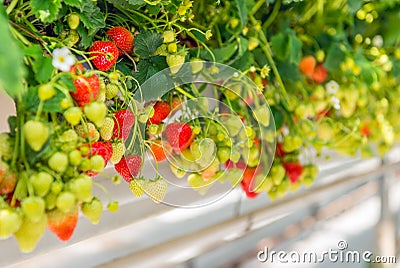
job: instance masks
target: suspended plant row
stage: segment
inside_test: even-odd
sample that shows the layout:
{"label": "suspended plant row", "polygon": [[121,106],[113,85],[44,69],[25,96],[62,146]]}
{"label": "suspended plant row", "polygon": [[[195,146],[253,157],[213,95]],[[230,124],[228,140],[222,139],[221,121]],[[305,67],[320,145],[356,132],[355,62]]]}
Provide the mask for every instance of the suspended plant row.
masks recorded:
{"label": "suspended plant row", "polygon": [[263,193],[274,199],[284,197],[288,192],[311,186],[319,172],[314,162],[324,148],[353,156],[359,154],[364,157],[383,156],[399,138],[400,122],[397,118],[400,107],[400,34],[393,25],[399,20],[400,1],[266,1],[112,0],[102,1],[80,0],[28,1],[0,1],[0,67],[0,87],[15,101],[16,115],[8,117],[9,132],[0,134],[0,239],[6,239],[14,235],[22,252],[33,251],[47,227],[62,241],[70,240],[78,221],[79,211],[94,224],[98,223],[105,206],[111,212],[118,212],[118,203],[111,197],[107,204],[93,193],[93,188],[98,187],[108,194],[108,190],[95,180],[107,165],[113,165],[118,175],[110,178],[115,184],[126,183],[136,198],[146,194],[155,202],[181,206],[171,188],[178,187],[199,196],[198,205],[206,205],[200,197],[221,186],[227,194],[233,187],[240,187],[248,198],[254,198]]}

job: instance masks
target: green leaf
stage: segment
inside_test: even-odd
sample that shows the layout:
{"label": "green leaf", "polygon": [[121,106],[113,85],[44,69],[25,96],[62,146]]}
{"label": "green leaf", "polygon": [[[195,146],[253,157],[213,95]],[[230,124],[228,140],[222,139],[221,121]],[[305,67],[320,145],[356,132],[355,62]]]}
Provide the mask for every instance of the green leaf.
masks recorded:
{"label": "green leaf", "polygon": [[213,51],[214,54],[217,62],[224,62],[231,58],[237,49],[237,47],[238,47],[236,43],[231,43],[223,47],[215,49]]}
{"label": "green leaf", "polygon": [[[172,82],[167,77],[164,73],[157,74],[159,71],[155,64],[153,64],[148,60],[143,60],[138,63],[137,67],[139,72],[132,74],[139,82],[142,86],[141,90],[136,92],[134,98],[139,101],[143,101],[146,102],[157,99],[162,96],[167,92],[168,92],[170,87],[167,85],[171,85]],[[153,75],[158,74],[155,76]]]}
{"label": "green leaf", "polygon": [[149,14],[153,16],[156,16],[161,10],[161,6],[159,5],[149,5],[148,3],[147,8],[149,10]]}
{"label": "green leaf", "polygon": [[73,80],[71,76],[62,76],[58,81],[61,85],[69,91],[71,92],[75,92],[76,90],[75,86],[73,82]]}
{"label": "green leaf", "polygon": [[157,33],[145,30],[138,34],[135,38],[135,52],[143,59],[149,59],[150,55],[155,52],[158,47],[163,43],[163,40],[162,35]]}
{"label": "green leaf", "polygon": [[284,116],[282,112],[279,108],[275,106],[271,106],[270,108],[275,122],[275,127],[278,131],[283,125],[284,121]]}
{"label": "green leaf", "polygon": [[[125,9],[125,10],[130,9],[136,9],[141,6],[139,6],[130,4],[130,1],[122,0],[105,0],[108,2],[114,5],[115,7]],[[145,1],[141,1],[140,0],[138,1],[143,2]],[[140,4],[143,5],[145,4]]]}
{"label": "green leaf", "polygon": [[339,69],[340,68],[340,64],[345,60],[345,54],[340,47],[340,45],[336,43],[335,43],[328,49],[326,58],[324,63],[324,67],[329,71],[334,71]]}
{"label": "green leaf", "polygon": [[362,6],[363,2],[363,0],[350,0],[352,1],[347,1],[347,4],[349,8],[349,12],[354,15]]}
{"label": "green leaf", "polygon": [[302,41],[297,37],[296,33],[292,30],[290,30],[289,33],[289,61],[292,63],[298,64],[300,62],[301,56]]}
{"label": "green leaf", "polygon": [[30,4],[32,11],[35,15],[38,18],[43,22],[53,22],[57,17],[58,12],[61,7],[61,0],[53,0],[49,1],[37,0],[33,0],[29,2],[31,3]]}
{"label": "green leaf", "polygon": [[133,73],[133,76],[138,80],[141,85],[153,75],[158,72],[150,62],[149,60],[142,60],[138,62],[137,67],[138,71],[137,73]]}
{"label": "green leaf", "polygon": [[254,56],[250,51],[246,51],[243,55],[242,57],[241,57],[237,60],[231,65],[232,67],[240,70],[243,71],[251,67],[254,63]]}
{"label": "green leaf", "polygon": [[83,0],[83,2],[80,9],[80,18],[85,27],[90,31],[88,32],[95,32],[101,28],[105,27],[104,16],[103,18],[103,13],[94,1],[90,0]]}
{"label": "green leaf", "polygon": [[0,34],[1,38],[0,47],[0,90],[4,90],[6,93],[12,97],[14,97],[23,91],[22,79],[23,79],[25,72],[23,61],[23,53],[15,39],[14,40],[11,34],[8,19],[4,9],[3,1],[1,0],[0,3]]}
{"label": "green leaf", "polygon": [[88,48],[93,42],[93,36],[89,36],[88,32],[85,27],[81,24],[80,23],[77,29],[78,35],[79,33],[80,39],[79,46],[83,48],[84,49]]}
{"label": "green leaf", "polygon": [[36,79],[39,83],[43,83],[49,81],[53,72],[54,68],[52,64],[52,59],[47,57],[41,57],[37,59],[34,66],[34,70],[36,74]]}
{"label": "green leaf", "polygon": [[239,16],[241,23],[242,29],[246,26],[247,22],[247,8],[246,1],[240,0],[236,0],[236,4],[238,9],[239,15]]}
{"label": "green leaf", "polygon": [[[62,92],[57,89],[54,90],[56,90],[56,94],[50,99],[45,101],[43,105],[43,111],[46,112],[62,112],[63,110],[60,105],[60,103],[65,97],[65,96]],[[40,101],[39,97],[38,96],[38,87],[31,87],[28,91],[28,93],[26,94],[24,99],[25,109],[30,110],[36,112],[38,108]]]}
{"label": "green leaf", "polygon": [[33,45],[31,46],[30,46],[25,49],[25,53],[26,55],[31,57],[34,59],[32,68],[35,74],[35,80],[40,83],[48,82],[50,78],[54,69],[52,65],[52,59],[47,57],[43,56],[43,52],[40,46],[38,45]]}
{"label": "green leaf", "polygon": [[82,3],[82,0],[64,0],[64,3],[67,5],[74,7],[81,7]]}
{"label": "green leaf", "polygon": [[288,36],[283,34],[284,33],[279,33],[271,38],[271,45],[274,52],[277,58],[281,60],[285,60],[289,54],[289,43]]}
{"label": "green leaf", "polygon": [[138,6],[142,6],[145,5],[145,1],[143,0],[128,0],[129,4]]}

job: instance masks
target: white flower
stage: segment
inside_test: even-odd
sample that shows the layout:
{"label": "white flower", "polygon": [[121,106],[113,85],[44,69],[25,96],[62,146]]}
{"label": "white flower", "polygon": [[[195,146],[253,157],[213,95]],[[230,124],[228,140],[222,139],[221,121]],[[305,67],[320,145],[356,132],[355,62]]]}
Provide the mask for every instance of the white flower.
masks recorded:
{"label": "white flower", "polygon": [[341,109],[340,108],[340,100],[337,98],[333,96],[331,97],[331,101],[333,105],[333,107],[337,110]]}
{"label": "white flower", "polygon": [[338,91],[339,87],[339,85],[336,81],[332,80],[328,82],[325,86],[328,93],[329,94],[333,95],[334,94]]}
{"label": "white flower", "polygon": [[56,68],[60,70],[65,72],[69,71],[72,66],[74,65],[75,61],[75,59],[72,54],[70,50],[66,47],[61,47],[63,48],[57,48],[53,50],[53,56],[52,65]]}
{"label": "white flower", "polygon": [[372,43],[375,47],[380,48],[383,46],[383,37],[381,35],[377,35],[372,39]]}

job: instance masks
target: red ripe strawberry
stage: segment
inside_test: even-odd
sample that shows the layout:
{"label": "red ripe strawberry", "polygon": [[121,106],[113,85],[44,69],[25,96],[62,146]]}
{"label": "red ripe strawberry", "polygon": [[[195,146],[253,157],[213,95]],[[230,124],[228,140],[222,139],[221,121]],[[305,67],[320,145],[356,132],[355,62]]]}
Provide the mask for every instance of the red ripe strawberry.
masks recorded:
{"label": "red ripe strawberry", "polygon": [[98,70],[105,71],[109,70],[116,62],[118,58],[119,54],[119,51],[115,44],[112,42],[99,41],[95,41],[93,45],[89,48],[89,52],[91,52],[91,57],[93,57],[92,62]]}
{"label": "red ripe strawberry", "polygon": [[149,119],[148,124],[160,124],[162,120],[163,120],[169,115],[170,111],[170,107],[168,103],[161,101],[157,101],[153,107],[154,111],[154,115]]}
{"label": "red ripe strawberry", "polygon": [[57,209],[52,211],[48,213],[48,220],[47,225],[49,230],[55,234],[61,241],[65,241],[69,240],[73,233],[77,224],[78,220],[78,209],[76,206],[71,212],[65,213]]}
{"label": "red ripe strawberry", "polygon": [[316,116],[316,120],[319,120],[324,117],[328,117],[330,112],[330,110],[328,109],[324,109],[319,111],[318,112]]}
{"label": "red ripe strawberry", "polygon": [[171,146],[178,155],[190,145],[194,138],[191,127],[188,124],[184,123],[172,123],[168,125],[167,125],[165,133],[168,141]]}
{"label": "red ripe strawberry", "polygon": [[154,157],[157,162],[160,162],[165,160],[166,159],[166,155],[163,147],[160,142],[155,142],[150,146],[150,150],[151,150]]}
{"label": "red ripe strawberry", "polygon": [[71,67],[71,73],[79,76],[74,81],[75,88],[75,92],[70,92],[71,95],[80,107],[83,107],[84,105],[89,103],[96,99],[99,93],[100,89],[100,82],[97,76],[93,74],[92,76],[88,77],[83,75],[84,68],[80,63],[79,65]]}
{"label": "red ripe strawberry", "polygon": [[[91,148],[90,154],[86,155],[81,155],[85,157],[99,155],[104,159],[104,167],[106,166],[108,162],[111,158],[113,151],[113,150],[112,146],[110,142],[92,142],[94,143],[83,145],[83,146]],[[99,173],[92,170],[89,170],[85,173],[92,177],[98,174]]]}
{"label": "red ripe strawberry", "polygon": [[319,63],[316,67],[312,75],[313,80],[317,83],[321,83],[325,81],[327,77],[328,74],[326,69],[323,67],[322,63]]}
{"label": "red ripe strawberry", "polygon": [[115,44],[120,50],[119,52],[119,56],[123,56],[124,54],[121,50],[128,52],[128,53],[132,51],[134,43],[134,37],[132,33],[128,30],[123,27],[119,26],[114,26],[116,27],[111,28],[107,33],[111,38]]}
{"label": "red ripe strawberry", "polygon": [[255,178],[256,168],[246,168],[244,171],[243,178],[241,182],[241,186],[243,190],[248,198],[253,198],[257,197],[259,193],[255,192],[254,190],[254,186],[255,180],[253,180],[254,176]]}
{"label": "red ripe strawberry", "polygon": [[182,98],[178,96],[174,96],[171,101],[171,110],[172,110],[182,105],[183,101],[183,99]]}
{"label": "red ripe strawberry", "polygon": [[137,177],[141,169],[142,165],[142,158],[138,155],[132,155],[134,156],[123,157],[115,166],[116,171],[125,179],[125,181],[129,183],[133,178]]}
{"label": "red ripe strawberry", "polygon": [[229,170],[235,168],[243,170],[245,170],[247,166],[244,161],[241,161],[243,160],[237,162],[236,164],[230,160],[228,160],[225,164],[227,170]]}
{"label": "red ripe strawberry", "polygon": [[114,120],[114,125],[113,134],[112,138],[116,138],[120,139],[127,140],[130,134],[131,129],[134,124],[135,120],[134,113],[130,110],[119,110],[119,111],[115,113]]}
{"label": "red ripe strawberry", "polygon": [[17,183],[17,178],[16,174],[9,169],[8,165],[0,160],[0,195],[12,193],[14,190]]}
{"label": "red ripe strawberry", "polygon": [[302,165],[298,162],[287,162],[282,164],[285,170],[288,175],[289,179],[291,182],[292,183],[296,183],[300,177],[303,171],[303,169]]}
{"label": "red ripe strawberry", "polygon": [[107,142],[95,142],[91,144],[91,155],[99,155],[105,160],[105,166],[110,159],[111,159],[112,153],[112,147],[111,143]]}
{"label": "red ripe strawberry", "polygon": [[281,158],[284,157],[286,153],[285,152],[283,148],[283,143],[280,142],[276,144],[276,153],[275,151],[276,156]]}
{"label": "red ripe strawberry", "polygon": [[316,59],[312,56],[311,55],[309,56],[303,57],[300,62],[299,67],[300,71],[304,74],[310,76],[314,73],[314,70],[316,66]]}
{"label": "red ripe strawberry", "polygon": [[361,135],[364,136],[370,136],[372,132],[370,128],[367,123],[363,123],[360,128]]}

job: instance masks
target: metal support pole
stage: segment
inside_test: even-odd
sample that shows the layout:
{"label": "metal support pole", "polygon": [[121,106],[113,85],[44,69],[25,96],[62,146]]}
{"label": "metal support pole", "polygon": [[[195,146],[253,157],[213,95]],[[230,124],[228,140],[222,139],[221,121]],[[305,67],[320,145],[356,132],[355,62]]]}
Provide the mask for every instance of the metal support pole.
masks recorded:
{"label": "metal support pole", "polygon": [[[390,176],[389,172],[384,172],[382,176],[379,178],[380,196],[380,201],[381,205],[380,210],[380,219],[377,225],[376,238],[376,256],[396,256],[396,228],[394,220],[389,204],[389,189],[390,187],[389,182]],[[382,264],[375,263],[372,267],[395,267],[395,264],[388,263]],[[384,164],[384,161],[381,162]]]}

